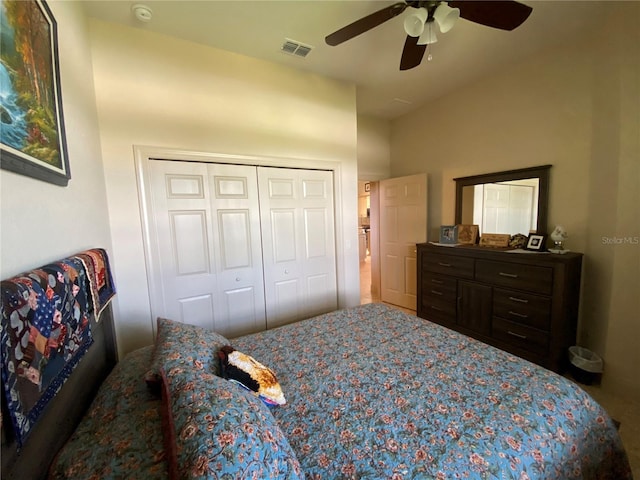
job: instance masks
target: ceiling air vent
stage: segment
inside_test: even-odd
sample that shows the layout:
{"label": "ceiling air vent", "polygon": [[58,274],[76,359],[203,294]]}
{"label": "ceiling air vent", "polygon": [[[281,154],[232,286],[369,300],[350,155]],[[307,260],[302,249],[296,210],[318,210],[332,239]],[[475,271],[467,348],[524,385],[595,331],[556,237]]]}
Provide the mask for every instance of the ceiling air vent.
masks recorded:
{"label": "ceiling air vent", "polygon": [[286,39],[281,48],[281,52],[300,57],[306,57],[312,49],[313,47],[306,45],[294,40],[289,39]]}

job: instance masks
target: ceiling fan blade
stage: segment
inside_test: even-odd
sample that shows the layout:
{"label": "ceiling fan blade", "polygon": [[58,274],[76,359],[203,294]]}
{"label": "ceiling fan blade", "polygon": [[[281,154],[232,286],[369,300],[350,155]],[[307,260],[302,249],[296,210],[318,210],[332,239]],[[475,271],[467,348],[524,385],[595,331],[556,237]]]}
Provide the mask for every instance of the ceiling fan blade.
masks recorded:
{"label": "ceiling fan blade", "polygon": [[364,17],[346,26],[327,36],[325,40],[328,45],[335,46],[340,44],[365,32],[395,17],[403,12],[407,7],[407,3],[400,2],[384,8],[378,11]]}
{"label": "ceiling fan blade", "polygon": [[407,36],[402,54],[400,66],[400,70],[407,70],[418,66],[421,62],[427,47],[427,45],[418,45],[419,37]]}
{"label": "ceiling fan blade", "polygon": [[448,3],[451,8],[460,8],[460,16],[464,19],[487,26],[505,30],[513,30],[522,24],[529,16],[532,11],[531,7],[513,0],[499,0],[495,1],[491,0],[487,1],[481,0],[451,1]]}

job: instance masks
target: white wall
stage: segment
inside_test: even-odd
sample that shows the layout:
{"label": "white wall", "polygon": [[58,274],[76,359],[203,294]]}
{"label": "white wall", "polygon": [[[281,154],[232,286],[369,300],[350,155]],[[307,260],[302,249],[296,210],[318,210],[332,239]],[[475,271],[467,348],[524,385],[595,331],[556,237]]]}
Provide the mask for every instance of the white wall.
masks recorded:
{"label": "white wall", "polygon": [[101,156],[87,27],[81,5],[69,2],[48,2],[57,23],[61,82],[61,92],[66,130],[71,177],[68,187],[61,187],[9,172],[0,169],[0,201],[1,206],[0,229],[0,277],[5,278],[65,257],[89,248],[102,247],[111,253],[111,244],[105,182]]}
{"label": "white wall", "polygon": [[91,43],[99,120],[119,291],[116,305],[117,333],[121,353],[152,342],[152,326],[145,268],[133,149],[137,145],[201,152],[271,157],[289,162],[293,159],[301,159],[305,163],[339,162],[341,178],[335,179],[341,193],[338,208],[343,222],[336,226],[339,246],[339,306],[359,304],[358,257],[356,230],[357,220],[357,127],[354,86],[274,64],[132,28],[91,20]]}
{"label": "white wall", "polygon": [[391,160],[390,140],[391,138],[391,124],[389,120],[376,118],[362,115],[358,115],[357,140],[358,176],[359,180],[375,181],[390,178]]}
{"label": "white wall", "polygon": [[[640,2],[616,2],[609,18],[603,18],[599,31],[589,31],[569,44],[546,51],[501,70],[392,123],[391,147],[392,157],[391,169],[394,176],[423,172],[429,174],[429,238],[437,238],[438,226],[454,222],[455,177],[548,164],[552,164],[548,231],[555,224],[563,224],[569,233],[567,248],[584,253],[582,297],[578,341],[603,356],[605,364],[604,382],[615,388],[640,395],[640,378],[635,367],[640,363],[638,312],[640,308],[640,244],[632,241],[640,238],[640,91],[640,28]],[[630,239],[626,244],[606,244],[602,238]]]}

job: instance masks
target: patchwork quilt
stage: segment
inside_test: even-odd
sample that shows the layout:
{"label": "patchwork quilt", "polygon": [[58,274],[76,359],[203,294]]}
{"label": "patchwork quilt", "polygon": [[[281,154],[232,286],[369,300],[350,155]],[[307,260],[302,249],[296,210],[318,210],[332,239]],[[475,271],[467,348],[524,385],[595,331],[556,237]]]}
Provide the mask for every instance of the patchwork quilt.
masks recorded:
{"label": "patchwork quilt", "polygon": [[2,352],[2,378],[4,397],[18,445],[22,445],[40,415],[62,386],[93,341],[91,330],[91,322],[115,294],[106,252],[101,249],[95,249],[38,268],[1,282],[0,287],[1,301],[0,347]]}

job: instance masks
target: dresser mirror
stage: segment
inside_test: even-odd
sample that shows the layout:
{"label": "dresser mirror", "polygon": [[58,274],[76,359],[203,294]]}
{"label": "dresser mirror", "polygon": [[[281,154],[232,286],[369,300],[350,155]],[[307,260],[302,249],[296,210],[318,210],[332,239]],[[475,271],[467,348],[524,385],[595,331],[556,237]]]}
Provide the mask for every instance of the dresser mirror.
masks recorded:
{"label": "dresser mirror", "polygon": [[521,234],[527,235],[531,232],[546,234],[550,165],[534,167],[456,178],[456,209],[455,218],[456,224],[474,224],[479,225],[480,236],[484,233]]}

